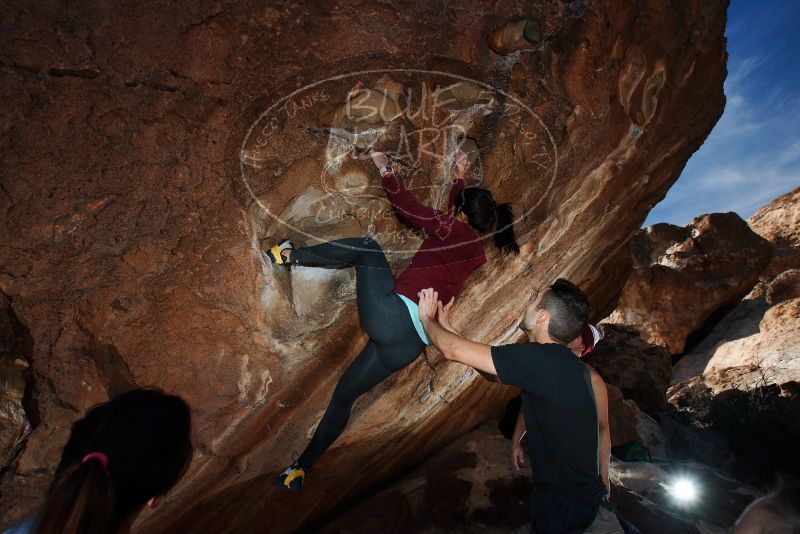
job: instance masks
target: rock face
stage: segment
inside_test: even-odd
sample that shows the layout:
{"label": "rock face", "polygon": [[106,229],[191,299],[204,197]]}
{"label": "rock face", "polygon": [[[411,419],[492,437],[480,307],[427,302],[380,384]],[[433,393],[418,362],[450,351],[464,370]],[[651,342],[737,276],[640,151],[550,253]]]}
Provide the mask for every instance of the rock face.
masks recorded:
{"label": "rock face", "polygon": [[644,411],[657,411],[665,409],[667,405],[665,393],[669,385],[672,368],[671,355],[662,347],[651,344],[641,339],[638,332],[627,326],[603,322],[602,326],[606,335],[602,342],[583,359],[594,367],[607,383],[620,388],[625,398],[632,400]]}
{"label": "rock face", "polygon": [[[407,475],[318,528],[318,532],[335,533],[410,532],[417,533],[461,532],[472,533],[499,533],[529,523],[528,504],[532,488],[529,467],[517,472],[511,465],[508,452],[509,442],[495,431],[492,425],[483,425],[450,445]],[[609,472],[612,485],[612,500],[622,516],[633,523],[644,533],[667,532],[696,533],[718,532],[731,526],[747,504],[759,495],[755,489],[731,479],[702,464],[680,462],[646,463],[611,461]],[[698,486],[702,496],[699,505],[680,507],[664,489],[680,475],[691,478]]]}
{"label": "rock face", "polygon": [[[135,386],[155,386],[183,396],[192,405],[196,454],[190,470],[160,508],[142,515],[136,529],[186,531],[196,524],[209,531],[294,530],[475,426],[511,393],[433,354],[398,373],[358,401],[348,430],[323,459],[301,496],[274,493],[269,482],[307,443],[339,375],[365,342],[355,311],[353,273],[299,269],[290,273],[263,263],[257,246],[261,238],[288,234],[302,243],[359,233],[376,235],[398,269],[407,262],[420,237],[398,223],[379,188],[376,173],[355,159],[373,141],[396,147],[393,161],[421,201],[442,207],[453,144],[466,136],[473,143],[471,183],[484,183],[502,201],[513,201],[523,253],[513,259],[494,258],[471,279],[455,309],[455,323],[474,339],[501,344],[518,339],[513,326],[532,291],[561,275],[579,282],[602,311],[614,298],[606,292],[605,265],[634,234],[712,128],[723,108],[725,2],[696,0],[671,6],[658,1],[549,4],[508,0],[487,11],[481,3],[459,8],[422,2],[403,4],[402,13],[387,5],[311,2],[275,5],[247,1],[170,4],[72,3],[26,8],[9,3],[0,8],[3,110],[0,115],[4,169],[0,206],[0,285],[31,337],[31,405],[38,407],[34,430],[3,479],[0,527],[32,512],[40,502],[71,424],[91,405]],[[486,42],[492,32],[522,18],[537,22],[521,29],[531,48],[507,37],[495,53]]]}
{"label": "rock face", "polygon": [[481,532],[498,533],[507,532],[530,521],[527,504],[532,487],[528,468],[518,471],[510,464],[509,441],[500,434],[492,423],[486,423],[452,443],[395,483],[354,506],[343,514],[318,527],[319,532],[333,533],[416,532]]}
{"label": "rock face", "polygon": [[[697,376],[706,376],[711,387],[716,391],[735,389],[749,390],[759,386],[782,383],[800,379],[800,361],[797,341],[800,337],[800,298],[784,300],[770,307],[762,286],[757,288],[721,321],[700,344],[677,363],[674,369],[673,384]],[[778,290],[772,290],[773,295],[785,291],[785,286]],[[736,373],[728,372],[719,376],[718,372],[735,369]],[[786,281],[779,277],[772,283]]]}
{"label": "rock face", "polygon": [[800,249],[800,186],[793,191],[779,197],[760,209],[748,219],[749,226],[757,233],[777,246],[784,246]]}
{"label": "rock face", "polygon": [[12,462],[24,440],[31,431],[31,425],[23,405],[26,388],[26,382],[23,375],[30,365],[23,354],[24,341],[19,330],[8,299],[5,294],[0,293],[0,383],[2,387],[0,394],[0,465],[7,466]]}
{"label": "rock face", "polygon": [[761,276],[769,280],[788,269],[800,267],[800,187],[791,192],[779,197],[760,209],[748,219],[749,226],[757,233],[772,243],[773,247],[773,256],[769,266]]}
{"label": "rock face", "polygon": [[789,300],[800,298],[800,269],[790,269],[785,271],[776,277],[769,283],[766,293],[766,300],[767,304],[773,306]]}
{"label": "rock face", "polygon": [[635,326],[647,342],[667,347],[672,354],[681,353],[690,334],[701,328],[717,313],[733,306],[751,289],[770,260],[772,249],[767,241],[749,229],[747,223],[734,213],[717,213],[700,216],[684,228],[667,224],[656,224],[644,230],[633,239],[630,246],[633,264],[633,273],[623,289],[617,308],[608,320]]}
{"label": "rock face", "polygon": [[712,329],[704,339],[674,366],[673,385],[697,376],[704,376],[706,384],[716,392],[732,389],[749,391],[762,386],[777,385],[800,380],[800,361],[797,342],[800,337],[800,231],[800,216],[797,212],[800,205],[800,188],[773,201],[758,211],[749,221],[754,230],[772,242],[774,254],[769,266],[760,273],[760,282]]}
{"label": "rock face", "polygon": [[620,389],[608,383],[607,386],[609,421],[611,433],[612,447],[623,445],[640,439],[636,426],[638,422],[640,414],[638,407],[634,401],[625,399]]}

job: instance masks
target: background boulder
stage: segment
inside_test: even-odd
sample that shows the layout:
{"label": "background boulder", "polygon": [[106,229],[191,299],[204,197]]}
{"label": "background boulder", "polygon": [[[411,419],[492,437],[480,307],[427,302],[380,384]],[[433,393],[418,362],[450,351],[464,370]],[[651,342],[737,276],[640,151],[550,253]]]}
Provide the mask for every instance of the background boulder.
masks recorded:
{"label": "background boulder", "polygon": [[666,224],[658,224],[645,229],[633,239],[630,246],[633,264],[633,272],[622,291],[617,308],[607,320],[611,322],[627,324],[637,328],[645,341],[666,347],[673,354],[683,353],[689,335],[718,319],[718,315],[734,306],[753,286],[769,262],[772,252],[772,246],[748,227],[747,223],[734,213],[716,213],[700,216],[684,228]]}

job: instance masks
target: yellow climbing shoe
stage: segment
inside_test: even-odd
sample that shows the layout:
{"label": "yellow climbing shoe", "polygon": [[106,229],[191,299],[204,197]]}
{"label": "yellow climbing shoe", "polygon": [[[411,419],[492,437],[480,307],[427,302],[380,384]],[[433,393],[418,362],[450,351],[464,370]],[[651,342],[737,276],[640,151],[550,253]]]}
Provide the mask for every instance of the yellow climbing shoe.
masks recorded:
{"label": "yellow climbing shoe", "polygon": [[282,265],[286,263],[286,260],[281,253],[286,250],[294,250],[293,243],[288,239],[283,239],[277,244],[268,248],[264,248],[263,251],[264,255],[268,257],[273,264]]}
{"label": "yellow climbing shoe", "polygon": [[302,488],[303,480],[305,475],[305,471],[297,465],[292,465],[274,479],[274,484],[281,489],[293,491],[300,491]]}

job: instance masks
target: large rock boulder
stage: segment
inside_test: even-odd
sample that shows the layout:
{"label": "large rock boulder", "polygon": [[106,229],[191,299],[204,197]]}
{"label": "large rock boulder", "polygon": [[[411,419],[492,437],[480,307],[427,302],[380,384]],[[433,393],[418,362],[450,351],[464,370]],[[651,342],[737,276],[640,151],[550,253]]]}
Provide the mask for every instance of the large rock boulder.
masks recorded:
{"label": "large rock boulder", "polygon": [[640,437],[637,430],[640,414],[640,410],[634,401],[624,398],[622,391],[613,385],[607,384],[609,423],[611,433],[612,447],[623,445],[633,442],[638,441]]}
{"label": "large rock boulder", "polygon": [[[749,390],[759,386],[778,384],[800,379],[800,359],[798,355],[798,341],[800,337],[800,298],[784,300],[770,307],[763,289],[752,293],[733,310],[691,351],[684,356],[674,367],[673,384],[698,376],[704,376],[715,391],[736,388]],[[726,380],[712,379],[718,372],[736,368],[736,374],[726,373]]]}
{"label": "large rock boulder", "polygon": [[663,347],[651,344],[641,338],[637,331],[625,325],[602,323],[606,335],[602,342],[584,358],[587,363],[594,367],[607,383],[620,388],[625,398],[633,400],[643,411],[659,411],[667,408],[666,391],[670,383],[672,368],[672,359],[668,351]]}
{"label": "large rock boulder", "polygon": [[610,430],[612,450],[617,447],[625,446],[634,443],[639,443],[645,446],[652,458],[664,458],[668,455],[666,438],[658,422],[647,414],[641,411],[633,400],[625,399],[620,389],[607,383],[609,426]]}
{"label": "large rock boulder", "polygon": [[800,186],[794,190],[775,199],[760,209],[748,219],[749,226],[757,233],[774,244],[780,246],[786,246],[800,249]]}
{"label": "large rock boulder", "polygon": [[800,217],[800,188],[774,200],[759,210],[748,221],[752,229],[771,242],[774,254],[768,267],[760,273],[760,281],[697,345],[678,361],[673,370],[673,385],[697,376],[705,376],[707,384],[717,392],[733,388],[748,390],[759,387],[800,380],[800,361],[797,357],[797,341],[800,337]]}
{"label": "large rock boulder", "polygon": [[306,445],[339,375],[365,342],[356,314],[353,272],[274,269],[259,256],[259,239],[289,234],[302,243],[357,233],[374,233],[400,269],[420,240],[399,223],[379,188],[376,173],[356,159],[375,140],[395,147],[394,160],[421,201],[442,207],[453,145],[457,138],[471,138],[472,183],[485,183],[501,201],[513,201],[523,253],[513,258],[494,258],[471,278],[455,309],[455,322],[468,336],[490,343],[515,342],[517,317],[532,291],[563,275],[580,283],[601,310],[609,306],[605,262],[626,244],[708,134],[723,110],[725,0],[693,0],[672,5],[658,1],[549,4],[507,0],[492,7],[438,7],[423,1],[403,4],[401,13],[388,4],[353,7],[336,1],[275,5],[243,0],[232,3],[56,3],[35,7],[7,2],[3,7],[1,147],[4,169],[0,199],[0,286],[33,339],[30,396],[39,413],[32,434],[3,479],[0,528],[38,507],[72,422],[94,404],[134,386],[156,386],[184,396],[193,408],[196,453],[190,471],[159,508],[142,514],[136,529],[186,531],[201,523],[206,531],[291,531],[428,454],[475,425],[506,400],[510,392],[432,354],[392,377],[357,402],[349,429],[322,460],[300,497],[272,491],[271,478]]}
{"label": "large rock boulder", "polygon": [[770,264],[762,276],[768,281],[788,269],[800,267],[800,186],[793,191],[779,197],[760,209],[747,220],[751,229],[772,243],[773,247],[773,256]]}
{"label": "large rock boulder", "polygon": [[640,232],[632,241],[630,246],[634,270],[622,291],[618,306],[607,320],[636,327],[646,341],[667,347],[673,355],[683,352],[688,336],[713,321],[721,311],[726,311],[732,307],[754,286],[770,259],[773,250],[770,243],[752,231],[736,213],[715,213],[699,217],[684,228],[668,224],[656,224]]}

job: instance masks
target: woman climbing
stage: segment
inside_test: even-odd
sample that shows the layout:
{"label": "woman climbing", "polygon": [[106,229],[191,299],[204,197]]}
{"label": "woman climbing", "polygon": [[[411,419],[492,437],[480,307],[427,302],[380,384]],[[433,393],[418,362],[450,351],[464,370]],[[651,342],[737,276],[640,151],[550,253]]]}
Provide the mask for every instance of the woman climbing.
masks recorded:
{"label": "woman climbing", "polygon": [[311,267],[336,268],[354,266],[356,270],[357,303],[361,322],[369,337],[367,344],[339,380],[327,409],[309,445],[296,461],[275,479],[275,484],[283,489],[300,490],[306,473],[346,428],[353,404],[357,398],[395,372],[412,363],[430,342],[418,317],[418,293],[423,288],[434,287],[446,302],[456,296],[471,273],[486,262],[482,237],[494,230],[493,244],[502,251],[518,253],[519,249],[514,236],[512,211],[508,204],[497,204],[488,190],[478,187],[465,187],[466,154],[458,150],[456,160],[456,178],[449,193],[448,212],[442,212],[419,203],[388,164],[388,158],[380,152],[369,153],[381,175],[381,181],[388,197],[400,217],[411,225],[424,231],[426,236],[408,268],[395,280],[380,245],[371,237],[347,238],[312,246],[295,249],[289,240],[284,240],[263,252],[274,264]]}

